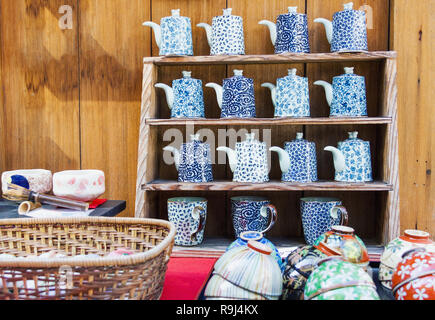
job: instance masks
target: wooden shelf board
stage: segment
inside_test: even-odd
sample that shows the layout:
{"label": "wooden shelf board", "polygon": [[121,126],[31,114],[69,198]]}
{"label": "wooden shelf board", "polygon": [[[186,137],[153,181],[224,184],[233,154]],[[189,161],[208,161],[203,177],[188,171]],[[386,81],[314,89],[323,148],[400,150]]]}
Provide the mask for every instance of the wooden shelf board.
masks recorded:
{"label": "wooden shelf board", "polygon": [[307,54],[289,53],[281,54],[259,55],[245,55],[223,56],[192,56],[170,57],[145,57],[143,60],[144,63],[152,63],[159,66],[168,65],[178,65],[182,64],[187,65],[198,65],[205,64],[209,65],[218,64],[268,64],[291,63],[305,63],[332,62],[347,62],[370,61],[381,61],[387,59],[393,59],[397,57],[397,53],[393,51],[378,51],[374,52],[354,53],[311,53]]}
{"label": "wooden shelf board", "polygon": [[265,183],[240,183],[229,181],[216,181],[208,183],[183,183],[175,181],[159,180],[155,180],[142,186],[143,191],[304,191],[302,190],[311,191],[393,191],[393,186],[387,183],[378,181],[367,183],[349,183],[330,181],[322,181],[310,183],[289,183],[277,181],[272,181]]}
{"label": "wooden shelf board", "polygon": [[244,119],[175,119],[177,118],[169,119],[147,119],[145,124],[152,126],[176,126],[197,125],[216,126],[220,125],[224,126],[231,125],[311,125],[350,125],[354,124],[358,125],[371,124],[392,124],[392,117],[348,117],[344,118],[330,117],[332,118],[323,117],[321,118],[266,118]]}
{"label": "wooden shelf board", "polygon": [[[226,249],[234,240],[228,238],[206,237],[201,245],[193,247],[188,247],[174,246],[171,257],[208,258],[219,258],[224,253]],[[306,244],[303,238],[268,238],[277,248],[283,258],[284,258],[297,247]],[[375,240],[369,239],[363,239],[363,240],[367,247],[371,261],[378,262],[382,254],[384,247],[378,244]]]}

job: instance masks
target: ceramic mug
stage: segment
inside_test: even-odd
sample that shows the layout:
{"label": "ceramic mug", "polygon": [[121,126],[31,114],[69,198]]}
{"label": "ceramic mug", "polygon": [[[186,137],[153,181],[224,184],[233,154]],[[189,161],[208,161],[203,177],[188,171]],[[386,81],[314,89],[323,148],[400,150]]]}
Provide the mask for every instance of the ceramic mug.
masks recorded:
{"label": "ceramic mug", "polygon": [[310,245],[314,245],[316,241],[321,235],[330,230],[332,226],[338,225],[342,225],[346,226],[348,222],[348,212],[339,199],[322,197],[309,197],[305,198],[301,198],[301,210],[303,230],[306,243]]}
{"label": "ceramic mug", "polygon": [[203,240],[207,213],[207,201],[205,198],[193,197],[181,197],[177,198],[172,198],[168,199],[168,215],[169,221],[173,223],[176,228],[175,245],[184,246],[195,246],[201,244]]}
{"label": "ceramic mug", "polygon": [[277,219],[277,211],[275,206],[271,205],[268,199],[260,197],[242,196],[240,197],[235,197],[231,198],[232,216],[234,231],[237,238],[240,237],[241,233],[247,231],[256,231],[264,234],[270,230],[274,225]]}

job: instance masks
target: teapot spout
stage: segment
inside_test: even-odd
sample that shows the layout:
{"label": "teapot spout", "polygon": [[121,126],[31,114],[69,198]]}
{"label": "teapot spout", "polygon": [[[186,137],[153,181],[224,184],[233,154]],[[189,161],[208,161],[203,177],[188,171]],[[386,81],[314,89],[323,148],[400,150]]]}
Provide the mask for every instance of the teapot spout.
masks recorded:
{"label": "teapot spout", "polygon": [[174,102],[174,94],[173,89],[169,86],[165,84],[161,83],[154,84],[156,85],[154,86],[158,88],[164,89],[166,96],[168,107],[172,110]]}
{"label": "teapot spout", "polygon": [[212,28],[209,24],[205,23],[200,23],[196,25],[198,26],[196,27],[201,27],[205,29],[208,43],[211,49],[212,45]]}
{"label": "teapot spout", "polygon": [[179,150],[174,147],[170,146],[168,146],[162,149],[165,151],[172,152],[174,156],[174,161],[177,171],[179,170],[180,158],[180,154]]}
{"label": "teapot spout", "polygon": [[280,167],[283,174],[287,173],[289,171],[290,167],[290,157],[288,153],[283,149],[278,147],[271,147],[269,150],[272,152],[277,152],[279,157]]}
{"label": "teapot spout", "polygon": [[143,23],[143,26],[147,26],[152,28],[153,30],[156,42],[156,43],[160,50],[161,44],[161,29],[160,25],[157,24],[153,22],[149,21]]}
{"label": "teapot spout", "polygon": [[325,28],[326,34],[327,39],[330,44],[332,43],[333,33],[333,25],[331,21],[323,18],[318,18],[314,20],[314,22],[323,24]]}
{"label": "teapot spout", "polygon": [[345,157],[343,153],[341,151],[334,147],[330,146],[326,147],[323,149],[326,151],[332,152],[333,156],[334,165],[336,173],[337,172],[341,172],[345,170],[346,168]]}
{"label": "teapot spout", "polygon": [[314,82],[314,85],[322,86],[324,88],[328,105],[330,106],[332,105],[333,95],[333,86],[329,83],[325,81],[318,81]]}
{"label": "teapot spout", "polygon": [[206,86],[207,87],[213,88],[215,90],[218,104],[219,108],[222,109],[223,97],[223,87],[215,83],[207,83]]}
{"label": "teapot spout", "polygon": [[262,87],[269,88],[271,92],[271,96],[273,104],[276,110],[277,105],[276,102],[277,93],[276,86],[274,84],[270,83],[264,83],[260,86]]}
{"label": "teapot spout", "polygon": [[219,147],[218,146],[217,151],[221,151],[226,152],[228,157],[231,171],[234,173],[236,169],[237,163],[237,155],[236,151],[230,148],[226,147]]}
{"label": "teapot spout", "polygon": [[266,20],[261,20],[258,24],[265,25],[269,28],[271,40],[273,45],[275,46],[277,38],[277,29],[276,24],[270,21]]}

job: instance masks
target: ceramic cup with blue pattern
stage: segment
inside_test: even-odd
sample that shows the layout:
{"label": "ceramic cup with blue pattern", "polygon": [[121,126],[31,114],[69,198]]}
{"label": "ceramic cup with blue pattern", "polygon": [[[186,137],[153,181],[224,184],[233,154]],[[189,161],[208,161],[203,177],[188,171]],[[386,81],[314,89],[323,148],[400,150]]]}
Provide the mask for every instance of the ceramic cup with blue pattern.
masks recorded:
{"label": "ceramic cup with blue pattern", "polygon": [[310,106],[309,89],[308,78],[297,76],[297,69],[290,69],[287,76],[282,78],[277,79],[277,85],[270,83],[263,83],[262,86],[270,89],[273,104],[275,109],[274,116],[278,118],[287,117],[293,117],[297,118],[302,117],[310,117]]}
{"label": "ceramic cup with blue pattern", "polygon": [[215,89],[217,98],[218,104],[221,109],[221,118],[256,118],[256,108],[254,88],[254,80],[243,76],[243,70],[234,70],[234,76],[223,80],[223,87],[215,83],[210,83],[206,84],[206,87],[210,87]]}
{"label": "ceramic cup with blue pattern", "polygon": [[205,23],[201,23],[196,26],[203,27],[206,32],[208,43],[211,49],[211,55],[244,55],[245,53],[244,31],[243,26],[243,20],[241,16],[232,15],[232,8],[223,9],[223,15],[212,18],[212,26]]}
{"label": "ceramic cup with blue pattern", "polygon": [[276,24],[267,20],[260,21],[259,24],[268,26],[270,32],[272,43],[275,47],[275,53],[278,54],[291,52],[292,53],[310,53],[310,48],[308,30],[307,14],[297,13],[297,7],[288,7],[288,13],[284,14],[278,16]]}
{"label": "ceramic cup with blue pattern", "polygon": [[323,18],[318,18],[313,21],[324,24],[328,41],[331,45],[331,52],[363,52],[368,51],[367,31],[366,16],[365,11],[359,10],[353,10],[353,2],[344,5],[344,10],[334,14],[332,22]]}
{"label": "ceramic cup with blue pattern", "polygon": [[168,215],[169,221],[175,225],[176,230],[175,241],[175,245],[182,246],[195,246],[201,244],[203,240],[207,214],[207,201],[205,198],[195,197],[180,197],[176,198],[171,198],[167,200],[168,210]]}
{"label": "ceramic cup with blue pattern", "polygon": [[201,80],[192,78],[190,71],[182,71],[183,77],[184,78],[173,80],[172,87],[162,83],[155,84],[156,88],[164,89],[168,106],[171,109],[171,118],[205,118],[205,112],[202,82]]}
{"label": "ceramic cup with blue pattern", "polygon": [[335,180],[341,182],[360,183],[364,183],[373,181],[372,164],[371,155],[370,142],[358,138],[358,132],[349,132],[349,139],[338,143],[338,148],[330,146],[325,147],[324,151],[332,151],[335,171]]}
{"label": "ceramic cup with blue pattern", "polygon": [[236,237],[240,237],[242,232],[251,231],[256,231],[265,234],[273,227],[277,219],[277,209],[266,198],[250,196],[231,197],[232,217],[234,230]]}
{"label": "ceramic cup with blue pattern", "polygon": [[198,183],[213,182],[212,166],[210,145],[206,143],[201,143],[199,134],[197,135],[191,135],[191,141],[183,144],[179,150],[172,146],[167,146],[162,150],[172,152],[174,155],[174,160],[178,173],[178,182]]}
{"label": "ceramic cup with blue pattern", "polygon": [[330,117],[365,117],[368,115],[367,110],[367,105],[366,90],[365,77],[354,74],[354,67],[350,67],[345,69],[345,74],[334,77],[332,85],[324,81],[317,81],[313,84],[324,87],[326,95],[327,101],[330,107]]}
{"label": "ceramic cup with blue pattern", "polygon": [[320,197],[308,197],[306,198],[301,198],[301,210],[303,231],[306,243],[310,245],[314,245],[317,239],[323,234],[331,229],[334,225],[347,225],[348,221],[348,213],[340,200],[336,198]]}
{"label": "ceramic cup with blue pattern", "polygon": [[161,24],[159,25],[153,22],[148,21],[143,23],[144,26],[152,27],[154,32],[156,43],[160,50],[159,55],[164,56],[184,56],[182,55],[192,56],[193,54],[192,28],[190,18],[180,16],[180,9],[172,10],[172,16],[161,18]]}
{"label": "ceramic cup with blue pattern", "polygon": [[277,152],[279,157],[280,165],[282,173],[282,181],[287,182],[295,182],[306,183],[318,181],[317,174],[317,164],[316,147],[315,143],[303,139],[303,133],[297,133],[296,139],[290,142],[286,142],[284,149],[277,147],[270,148],[270,151]]}

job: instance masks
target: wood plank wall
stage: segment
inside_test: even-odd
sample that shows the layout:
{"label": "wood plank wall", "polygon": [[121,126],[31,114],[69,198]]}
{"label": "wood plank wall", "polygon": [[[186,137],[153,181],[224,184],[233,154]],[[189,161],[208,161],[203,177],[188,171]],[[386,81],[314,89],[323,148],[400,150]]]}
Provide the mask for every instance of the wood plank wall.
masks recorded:
{"label": "wood plank wall", "polygon": [[[247,54],[273,53],[267,28],[257,24],[262,19],[273,20],[289,6],[299,6],[299,11],[308,13],[312,52],[324,52],[329,50],[323,27],[312,22],[315,17],[331,18],[334,12],[341,10],[343,0],[252,0],[248,1],[240,0],[88,0],[0,0],[0,36],[1,46],[0,65],[1,97],[0,128],[0,171],[24,168],[46,168],[54,172],[69,169],[100,169],[106,172],[107,186],[106,198],[127,200],[126,216],[134,216],[137,150],[142,82],[142,56],[158,55],[158,50],[149,28],[142,27],[142,22],[148,20],[159,22],[160,18],[170,14],[170,9],[180,8],[182,15],[191,17],[194,31],[195,55],[209,55],[204,29],[195,27],[198,22],[211,22],[212,17],[221,14],[224,7],[232,7],[234,14],[244,17]],[[369,30],[369,50],[397,50],[399,54],[399,119],[401,198],[401,229],[417,228],[435,233],[435,190],[431,168],[435,147],[432,125],[435,119],[431,86],[433,70],[433,32],[432,28],[434,0],[354,0],[355,7],[367,5],[373,9],[373,28]],[[283,75],[281,67],[245,66],[245,72],[256,79],[258,102],[270,103],[270,93],[260,86],[264,74],[271,79]],[[317,79],[330,80],[331,75],[338,74],[343,66],[326,67],[299,65],[298,69],[309,77],[311,83]],[[59,20],[64,14],[58,11],[63,4],[72,7],[72,29],[61,30]],[[212,74],[227,74],[232,71],[221,67],[197,68],[205,80]],[[327,107],[319,88],[310,86],[314,94],[312,103]],[[366,64],[357,64],[356,71],[362,74],[377,73],[376,65],[369,71]],[[374,76],[368,79],[370,93],[378,90]],[[217,107],[211,92],[206,97],[211,105]],[[320,166],[321,171],[330,170],[329,166]],[[321,146],[328,141],[326,133],[323,138]],[[165,69],[159,77],[165,80]]]}

